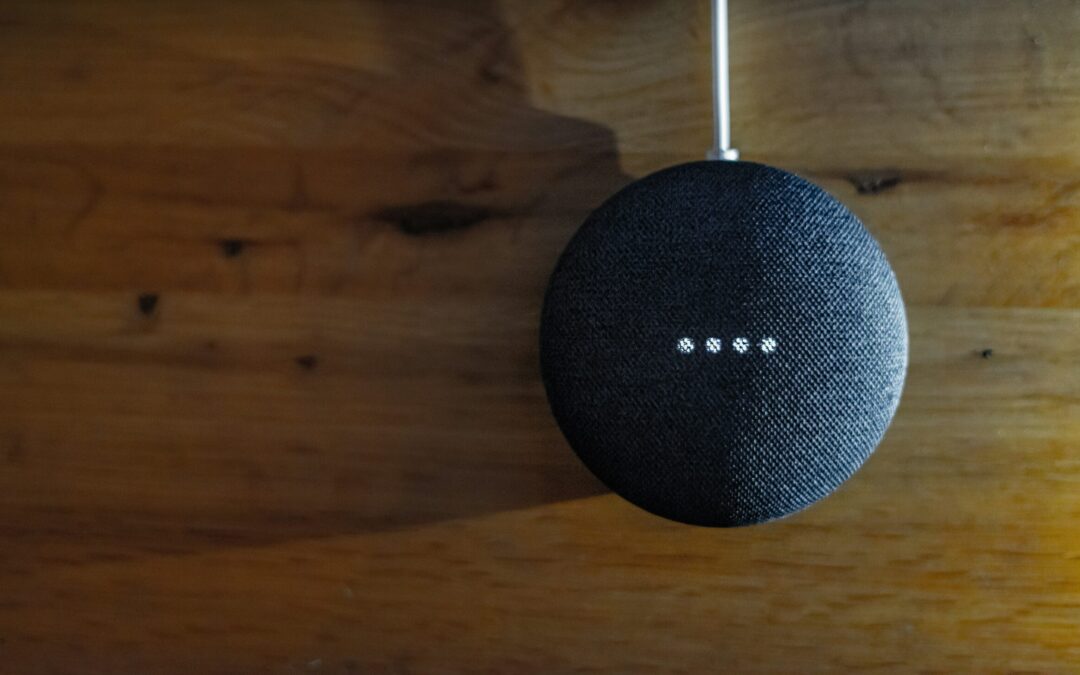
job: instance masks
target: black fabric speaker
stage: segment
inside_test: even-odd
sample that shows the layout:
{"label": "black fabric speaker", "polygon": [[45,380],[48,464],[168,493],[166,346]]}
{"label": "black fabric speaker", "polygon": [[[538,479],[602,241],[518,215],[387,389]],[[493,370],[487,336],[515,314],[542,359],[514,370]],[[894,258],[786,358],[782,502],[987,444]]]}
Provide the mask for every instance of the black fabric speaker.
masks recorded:
{"label": "black fabric speaker", "polygon": [[615,492],[652,513],[688,524],[737,527],[787,516],[832,493],[860,467],[882,439],[898,405],[906,373],[908,344],[905,310],[894,273],[877,243],[851,211],[818,187],[787,172],[753,163],[715,161],[678,165],[631,184],[596,210],[575,235],[557,265],[545,298],[541,329],[542,373],[552,411],[567,440],[586,465]]}

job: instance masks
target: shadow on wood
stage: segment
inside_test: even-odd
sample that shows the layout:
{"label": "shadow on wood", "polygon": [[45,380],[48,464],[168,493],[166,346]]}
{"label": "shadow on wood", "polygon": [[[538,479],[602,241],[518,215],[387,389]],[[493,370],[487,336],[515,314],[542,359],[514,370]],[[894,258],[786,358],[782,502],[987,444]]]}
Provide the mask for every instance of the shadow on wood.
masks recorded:
{"label": "shadow on wood", "polygon": [[[120,28],[107,47],[77,22],[28,22],[44,61],[49,40],[72,39],[86,48],[79,83],[55,83],[56,71],[25,74],[39,88],[55,87],[68,115],[87,105],[81,83],[106,78],[158,89],[173,107],[119,88],[103,95],[128,105],[130,139],[106,122],[80,122],[83,142],[7,148],[0,159],[5,222],[0,307],[2,442],[17,448],[0,479],[6,499],[2,519],[13,566],[44,556],[71,561],[130,549],[170,552],[396,528],[584,497],[604,491],[567,448],[550,417],[538,375],[537,330],[544,287],[561,249],[588,212],[625,182],[610,130],[531,106],[512,35],[491,3],[444,3],[417,25],[416,10],[394,4],[364,4],[364,54],[328,35],[323,61],[261,53],[257,42],[246,55],[224,57],[235,45],[205,45],[204,23],[257,21],[259,17],[203,15],[198,26],[130,37]],[[192,48],[187,74],[168,69],[178,49]],[[419,43],[397,53],[394,40],[405,33]]]}

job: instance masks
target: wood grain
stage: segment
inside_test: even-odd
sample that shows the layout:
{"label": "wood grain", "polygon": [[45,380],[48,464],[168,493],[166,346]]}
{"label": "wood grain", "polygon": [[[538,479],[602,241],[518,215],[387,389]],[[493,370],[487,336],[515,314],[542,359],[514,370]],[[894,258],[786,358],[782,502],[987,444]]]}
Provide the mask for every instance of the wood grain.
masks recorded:
{"label": "wood grain", "polygon": [[1073,0],[758,1],[732,3],[735,133],[745,157],[798,171],[827,187],[863,217],[894,263],[910,308],[913,362],[902,408],[880,451],[836,496],[782,523],[732,532],[683,527],[646,515],[604,490],[572,456],[550,418],[537,372],[538,305],[555,259],[584,216],[615,189],[649,170],[700,157],[710,142],[707,7],[703,1],[403,0],[94,2],[7,0],[0,11],[0,672],[472,672],[1080,672],[1080,3]]}

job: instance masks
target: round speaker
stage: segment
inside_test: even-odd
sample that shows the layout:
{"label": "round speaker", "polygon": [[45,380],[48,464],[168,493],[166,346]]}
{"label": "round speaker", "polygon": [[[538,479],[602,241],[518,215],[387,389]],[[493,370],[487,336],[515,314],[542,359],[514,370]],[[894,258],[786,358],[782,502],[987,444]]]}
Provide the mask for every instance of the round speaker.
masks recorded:
{"label": "round speaker", "polygon": [[741,526],[769,521],[794,513],[832,493],[863,464],[881,440],[898,406],[906,372],[908,343],[905,311],[898,284],[885,255],[855,215],[822,189],[790,173],[754,163],[713,161],[687,164],[664,170],[631,184],[602,205],[585,221],[562,255],[546,293],[541,326],[541,369],[552,411],[569,443],[589,469],[616,493],[652,513],[681,522],[710,526]]}

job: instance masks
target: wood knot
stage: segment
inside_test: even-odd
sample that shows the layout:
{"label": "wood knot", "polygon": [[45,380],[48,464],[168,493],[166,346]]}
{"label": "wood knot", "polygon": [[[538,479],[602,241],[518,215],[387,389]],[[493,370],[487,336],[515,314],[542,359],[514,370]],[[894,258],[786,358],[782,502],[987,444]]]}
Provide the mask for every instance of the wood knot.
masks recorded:
{"label": "wood knot", "polygon": [[409,236],[419,236],[436,235],[466,229],[492,218],[495,214],[490,208],[451,201],[432,201],[419,204],[385,208],[373,215],[377,220],[393,224],[403,233]]}
{"label": "wood knot", "polygon": [[228,239],[220,241],[220,245],[222,255],[227,258],[233,258],[237,257],[243,253],[246,244],[244,241],[237,239]]}
{"label": "wood knot", "polygon": [[847,180],[853,185],[859,194],[866,195],[873,195],[882,193],[896,187],[903,182],[903,176],[899,171],[891,170],[857,172],[848,176]]}
{"label": "wood knot", "polygon": [[159,295],[155,293],[143,293],[137,297],[137,304],[139,312],[145,316],[150,316],[154,314],[159,303]]}

